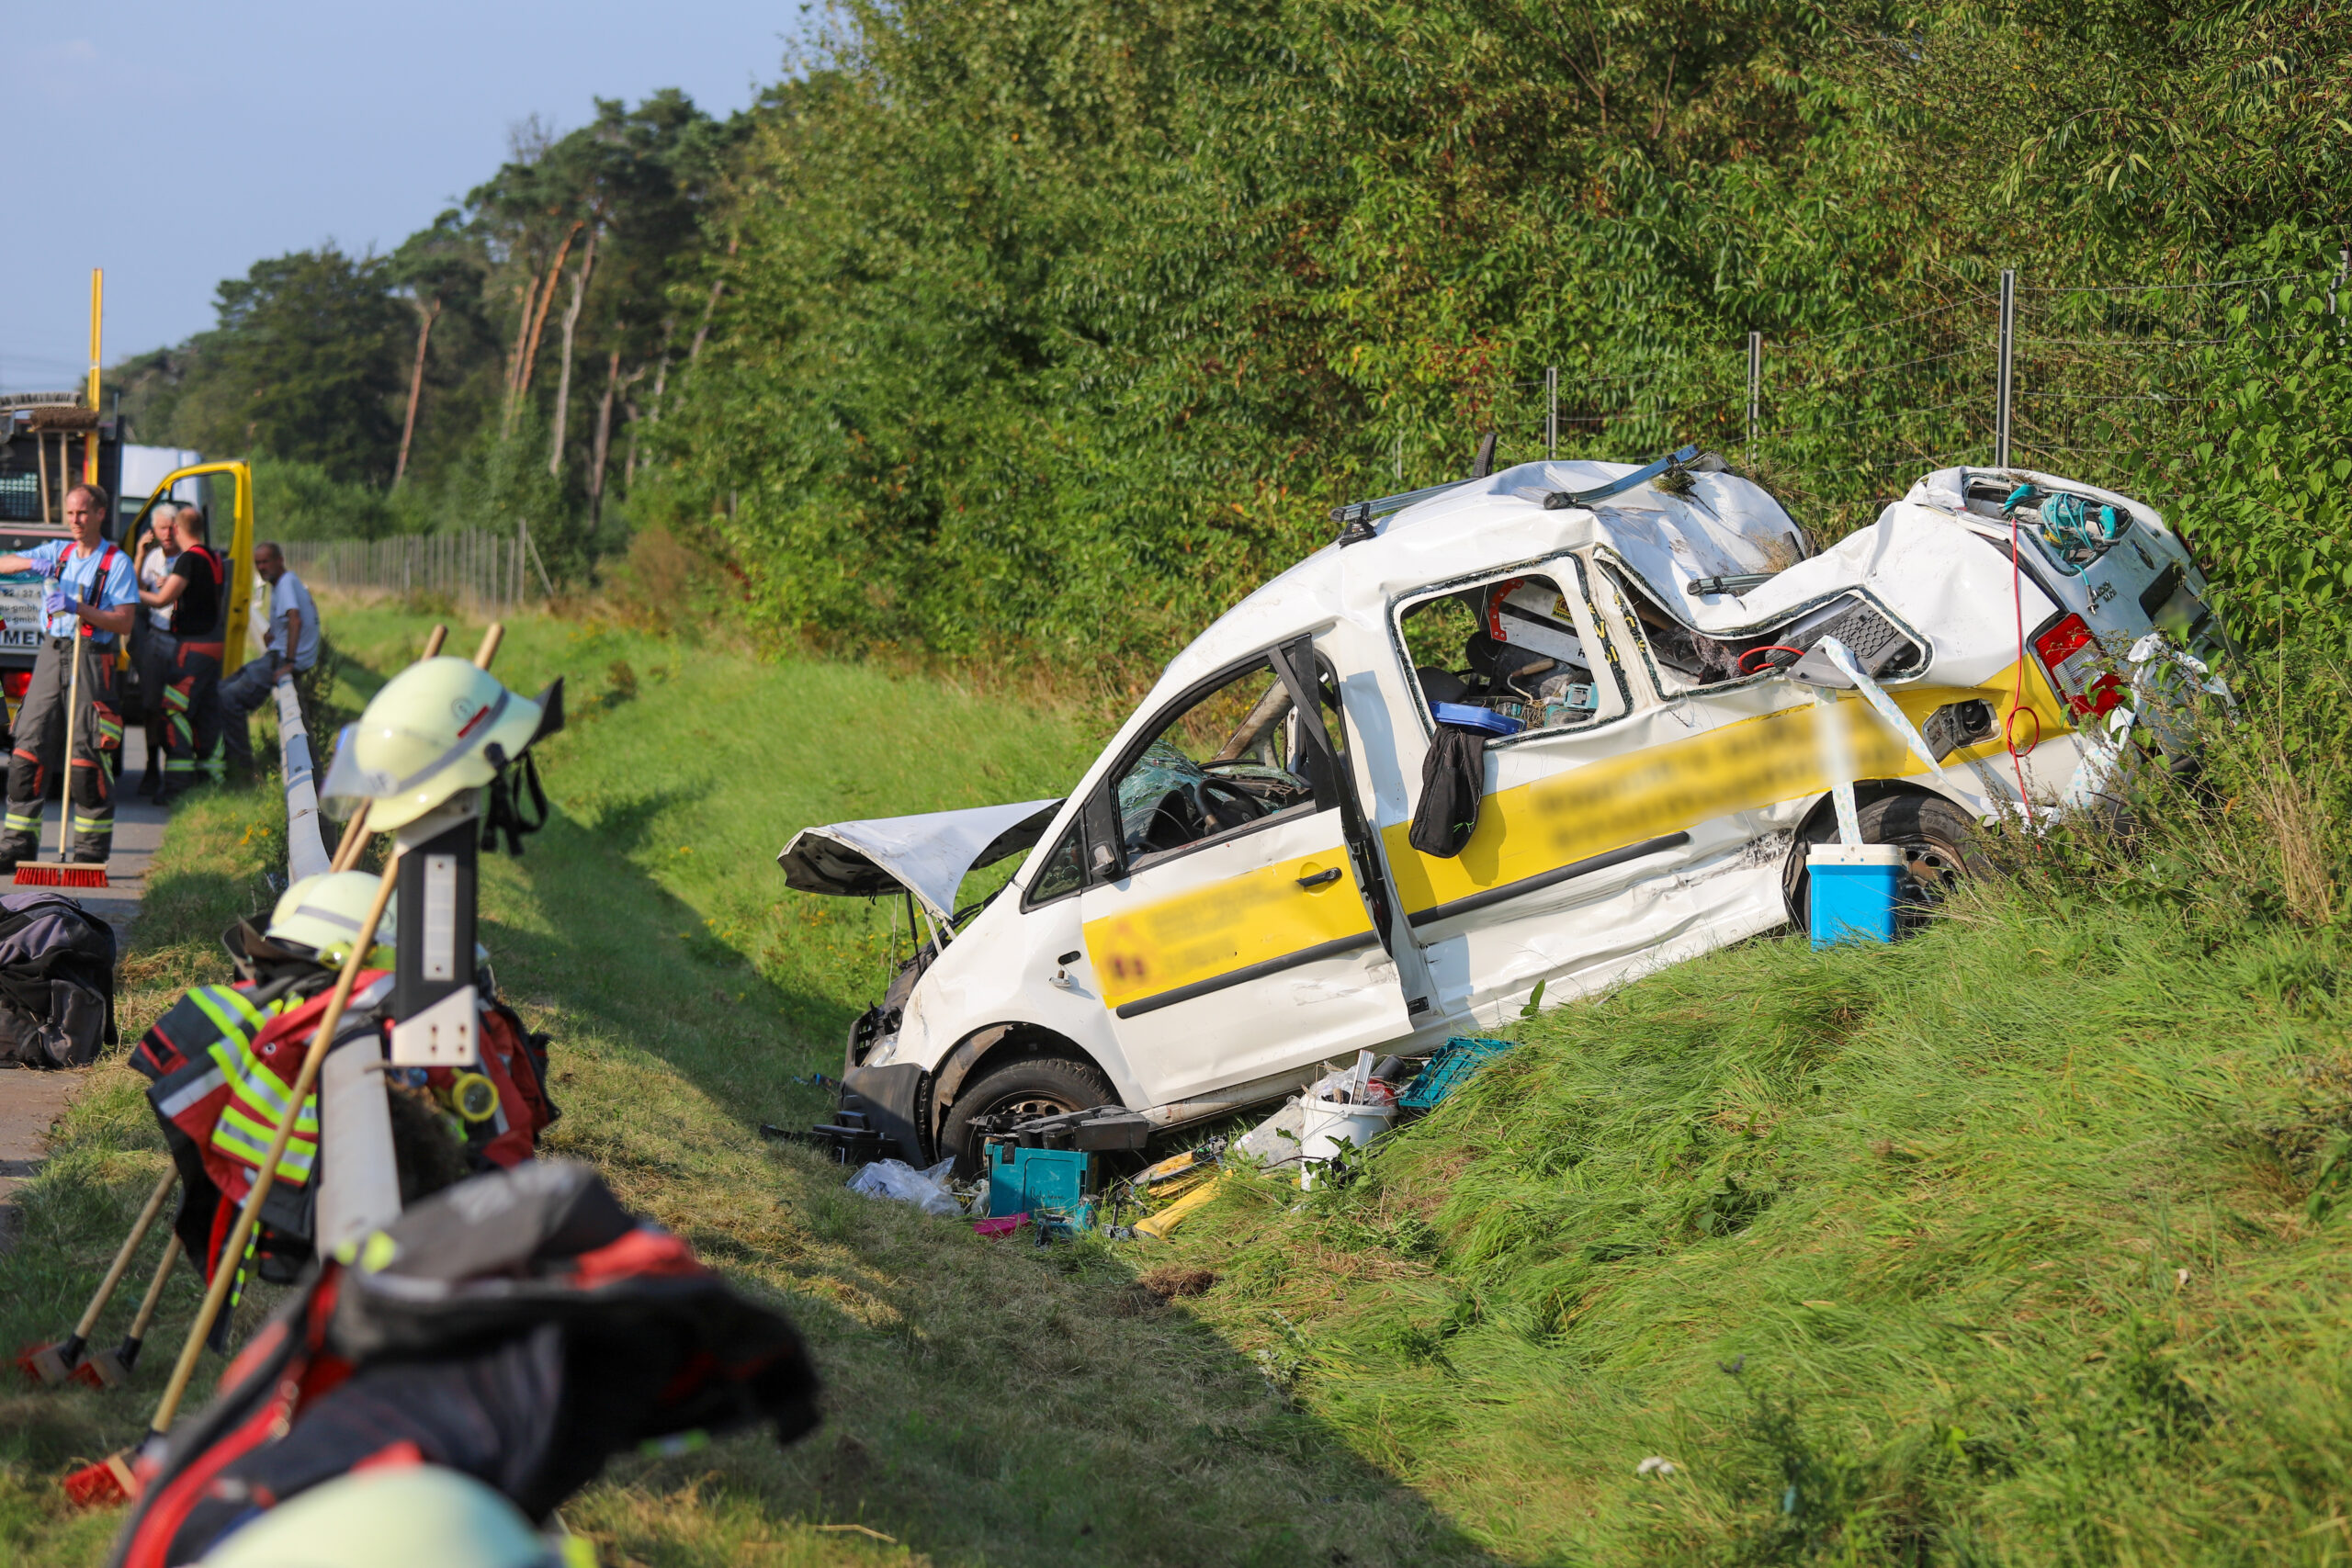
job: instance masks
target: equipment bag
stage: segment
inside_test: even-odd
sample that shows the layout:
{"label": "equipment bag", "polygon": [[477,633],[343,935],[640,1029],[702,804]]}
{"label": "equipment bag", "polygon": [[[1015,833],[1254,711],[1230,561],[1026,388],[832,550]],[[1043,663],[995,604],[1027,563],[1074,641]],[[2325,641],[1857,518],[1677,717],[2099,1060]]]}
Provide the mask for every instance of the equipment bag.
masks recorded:
{"label": "equipment bag", "polygon": [[817,1379],[797,1335],[782,1314],[747,1300],[697,1261],[681,1239],[628,1213],[588,1166],[538,1162],[472,1179],[436,1194],[342,1253],[280,1310],[227,1371],[219,1398],[138,1462],[141,1495],[111,1557],[112,1568],[171,1568],[198,1560],[223,1534],[265,1509],[362,1466],[425,1462],[462,1471],[500,1491],[537,1523],[599,1473],[611,1455],[651,1441],[771,1424],[779,1443],[793,1442],[817,1426]]}
{"label": "equipment bag", "polygon": [[80,1067],[94,1060],[102,1046],[115,1043],[114,990],[116,940],[111,927],[68,897],[51,892],[27,892],[0,897],[0,1062],[41,1068]]}
{"label": "equipment bag", "polygon": [[1457,857],[1476,829],[1483,790],[1486,737],[1478,731],[1441,722],[1438,726],[1424,761],[1422,795],[1408,838],[1412,849],[1442,859]]}

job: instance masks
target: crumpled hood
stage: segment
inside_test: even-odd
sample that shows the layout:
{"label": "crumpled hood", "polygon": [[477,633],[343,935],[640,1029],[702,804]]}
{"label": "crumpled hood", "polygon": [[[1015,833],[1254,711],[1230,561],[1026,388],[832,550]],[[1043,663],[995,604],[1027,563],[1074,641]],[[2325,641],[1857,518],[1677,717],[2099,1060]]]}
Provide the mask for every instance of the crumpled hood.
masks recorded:
{"label": "crumpled hood", "polygon": [[1034,846],[1062,803],[1052,799],[811,827],[797,831],[778,857],[788,885],[797,890],[831,895],[868,897],[908,889],[941,921],[952,919],[957,890],[966,874]]}

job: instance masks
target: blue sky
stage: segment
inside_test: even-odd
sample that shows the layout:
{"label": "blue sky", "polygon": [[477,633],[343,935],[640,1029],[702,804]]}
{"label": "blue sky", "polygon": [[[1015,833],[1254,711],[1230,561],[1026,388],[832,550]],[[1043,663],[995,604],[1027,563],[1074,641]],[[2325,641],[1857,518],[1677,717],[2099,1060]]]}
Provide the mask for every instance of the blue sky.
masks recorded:
{"label": "blue sky", "polygon": [[178,341],[212,324],[214,286],[262,258],[334,240],[348,251],[388,250],[497,168],[514,125],[535,113],[560,131],[586,121],[594,97],[638,99],[662,86],[680,86],[713,114],[739,109],[784,72],[786,51],[808,24],[801,0],[404,0],[401,5],[121,0],[78,6],[13,0],[0,7],[0,104],[6,105],[0,254],[0,392],[73,386],[85,365],[89,269],[106,268],[105,359]]}

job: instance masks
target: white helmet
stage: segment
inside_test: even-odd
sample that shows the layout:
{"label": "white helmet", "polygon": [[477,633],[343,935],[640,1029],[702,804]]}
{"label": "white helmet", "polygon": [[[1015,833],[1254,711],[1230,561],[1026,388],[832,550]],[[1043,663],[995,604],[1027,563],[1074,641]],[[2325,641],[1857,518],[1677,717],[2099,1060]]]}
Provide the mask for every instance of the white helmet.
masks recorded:
{"label": "white helmet", "polygon": [[205,1568],[560,1568],[595,1561],[592,1546],[582,1538],[548,1539],[538,1534],[513,1502],[483,1483],[452,1470],[426,1464],[352,1472],[310,1488],[232,1530],[200,1560]]}
{"label": "white helmet", "polygon": [[[265,934],[274,944],[309,950],[315,962],[337,968],[345,961],[373,903],[380,882],[377,875],[357,871],[313,874],[295,882],[277,902]],[[370,957],[380,967],[389,967],[396,936],[395,907],[390,901],[379,924]]]}
{"label": "white helmet", "polygon": [[370,701],[356,724],[345,728],[321,793],[323,800],[370,801],[369,829],[388,830],[411,823],[466,789],[487,784],[497,775],[489,750],[497,746],[502,762],[520,755],[538,734],[545,714],[541,704],[517,695],[464,658],[442,657],[420,661],[395,675]]}

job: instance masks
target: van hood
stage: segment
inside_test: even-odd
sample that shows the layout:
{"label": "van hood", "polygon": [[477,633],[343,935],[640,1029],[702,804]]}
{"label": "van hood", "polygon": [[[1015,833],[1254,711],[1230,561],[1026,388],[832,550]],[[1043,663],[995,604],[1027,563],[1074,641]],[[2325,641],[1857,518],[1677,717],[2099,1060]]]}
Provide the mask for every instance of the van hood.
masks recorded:
{"label": "van hood", "polygon": [[906,889],[943,922],[952,919],[958,886],[971,870],[991,864],[1035,845],[1062,802],[1051,799],[810,827],[798,830],[777,858],[790,886],[800,891],[840,896],[871,897]]}

